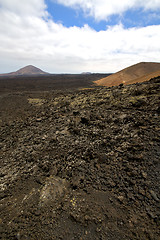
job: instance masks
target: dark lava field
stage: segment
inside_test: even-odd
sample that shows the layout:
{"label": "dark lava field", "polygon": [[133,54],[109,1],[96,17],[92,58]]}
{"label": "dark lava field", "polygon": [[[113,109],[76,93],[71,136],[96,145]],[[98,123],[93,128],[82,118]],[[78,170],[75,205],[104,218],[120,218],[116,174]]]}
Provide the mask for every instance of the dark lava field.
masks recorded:
{"label": "dark lava field", "polygon": [[0,209],[0,239],[5,240],[126,240],[160,240],[160,234],[160,99],[160,76],[147,82],[125,86],[109,87],[111,88],[93,86],[92,81],[101,77],[97,75],[82,75],[77,78],[73,76],[66,77],[65,83],[61,81],[53,82],[49,80],[44,81],[40,79],[28,80],[19,78],[15,79],[0,79]]}

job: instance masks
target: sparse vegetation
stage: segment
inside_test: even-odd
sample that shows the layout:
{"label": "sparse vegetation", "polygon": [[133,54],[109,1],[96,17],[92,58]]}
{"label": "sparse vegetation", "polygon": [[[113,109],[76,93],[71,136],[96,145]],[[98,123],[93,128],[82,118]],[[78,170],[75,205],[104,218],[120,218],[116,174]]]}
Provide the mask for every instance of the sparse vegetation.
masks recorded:
{"label": "sparse vegetation", "polygon": [[37,106],[41,106],[44,102],[45,100],[44,99],[34,98],[29,98],[28,101],[29,103]]}

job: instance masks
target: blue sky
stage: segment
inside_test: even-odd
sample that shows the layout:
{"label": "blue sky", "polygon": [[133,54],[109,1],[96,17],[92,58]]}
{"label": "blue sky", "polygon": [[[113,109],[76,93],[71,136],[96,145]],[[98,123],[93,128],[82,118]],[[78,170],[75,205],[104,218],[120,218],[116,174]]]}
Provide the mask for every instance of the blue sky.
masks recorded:
{"label": "blue sky", "polygon": [[[106,29],[107,22],[104,20],[100,21],[96,21],[93,17],[89,16],[85,16],[85,15],[81,9],[78,10],[67,7],[57,3],[55,3],[49,0],[46,0],[47,8],[48,11],[51,16],[55,22],[61,22],[64,26],[68,27],[75,26],[82,27],[86,24],[87,24],[91,27],[97,31],[104,30]],[[108,25],[110,22],[112,25],[116,23],[115,22],[114,18],[110,21],[108,21]]]}
{"label": "blue sky", "polygon": [[13,71],[30,64],[34,65],[52,73],[79,73],[87,71],[92,72],[115,72],[136,63],[144,61],[149,62],[160,62],[160,1],[158,0],[99,0],[26,0],[0,0],[0,22],[4,24],[0,24],[0,73]]}
{"label": "blue sky", "polygon": [[47,10],[55,22],[61,22],[64,26],[68,27],[75,26],[82,27],[86,24],[90,25],[89,26],[97,31],[106,30],[107,26],[112,26],[121,23],[123,24],[125,28],[138,27],[144,27],[150,25],[159,25],[160,23],[160,9],[156,9],[152,10],[149,9],[145,11],[142,7],[130,9],[120,14],[115,14],[111,15],[106,19],[98,20],[94,19],[94,17],[86,15],[81,8],[77,9],[76,9],[69,7],[63,5],[51,0],[46,0],[47,8]]}

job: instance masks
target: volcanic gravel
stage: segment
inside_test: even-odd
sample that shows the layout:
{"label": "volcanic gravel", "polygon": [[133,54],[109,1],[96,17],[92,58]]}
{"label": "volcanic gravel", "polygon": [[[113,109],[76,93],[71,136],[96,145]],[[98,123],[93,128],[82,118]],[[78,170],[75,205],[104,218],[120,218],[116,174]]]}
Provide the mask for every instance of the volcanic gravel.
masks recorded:
{"label": "volcanic gravel", "polygon": [[159,209],[160,195],[160,76],[147,82],[132,85],[107,88],[103,87],[97,87],[90,89],[81,89],[66,91],[59,90],[37,93],[29,93],[19,92],[1,96],[0,145],[0,239],[19,240],[27,239],[32,240],[100,240],[136,240],[158,240],[160,236],[160,213]]}

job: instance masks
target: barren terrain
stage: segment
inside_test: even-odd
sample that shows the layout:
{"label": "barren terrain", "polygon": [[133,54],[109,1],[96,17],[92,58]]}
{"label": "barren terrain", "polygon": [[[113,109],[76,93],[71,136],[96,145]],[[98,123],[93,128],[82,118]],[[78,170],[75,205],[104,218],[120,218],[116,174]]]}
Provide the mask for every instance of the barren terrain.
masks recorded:
{"label": "barren terrain", "polygon": [[61,240],[123,240],[158,240],[160,235],[160,213],[158,208],[160,201],[160,83],[160,77],[152,79],[148,82],[125,86],[121,85],[116,87],[107,88],[103,87],[93,87],[93,80],[97,80],[101,76],[93,75],[65,76],[53,81],[48,77],[45,82],[43,78],[26,79],[0,79],[0,162],[1,166],[0,173],[0,235],[2,240]]}
{"label": "barren terrain", "polygon": [[135,83],[147,81],[154,77],[156,77],[160,75],[160,63],[148,62],[141,62],[126,68],[120,71],[115,73],[108,77],[105,77],[99,80],[95,81],[95,82],[97,85],[110,87],[113,86],[117,86],[120,84],[128,85],[129,84],[133,84]]}

